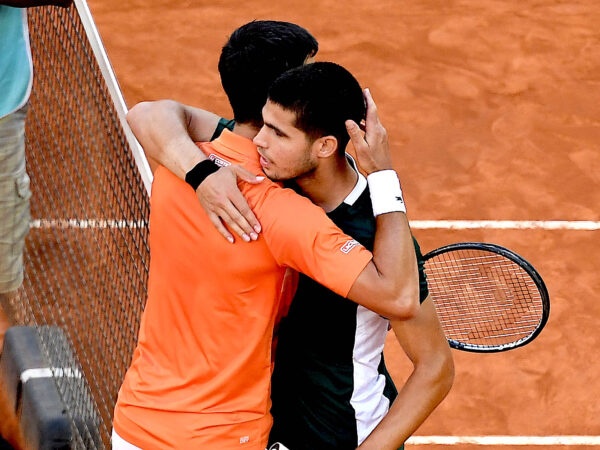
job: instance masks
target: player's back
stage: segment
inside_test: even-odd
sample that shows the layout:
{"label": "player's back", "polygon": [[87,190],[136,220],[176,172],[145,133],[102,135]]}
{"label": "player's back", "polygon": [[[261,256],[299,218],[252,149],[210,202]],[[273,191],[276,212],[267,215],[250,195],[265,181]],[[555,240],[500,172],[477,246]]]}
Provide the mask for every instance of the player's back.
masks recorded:
{"label": "player's back", "polygon": [[[195,193],[187,184],[160,166],[155,174],[151,199],[150,240],[151,255],[147,303],[142,320],[137,348],[120,395],[116,418],[120,426],[115,427],[120,436],[144,448],[171,445],[181,448],[238,448],[241,442],[248,449],[264,449],[271,422],[269,392],[272,335],[285,269],[276,262],[263,238],[251,243],[230,244],[218,233],[199,203]],[[152,440],[140,442],[139,438]],[[165,441],[155,440],[159,436]]]}

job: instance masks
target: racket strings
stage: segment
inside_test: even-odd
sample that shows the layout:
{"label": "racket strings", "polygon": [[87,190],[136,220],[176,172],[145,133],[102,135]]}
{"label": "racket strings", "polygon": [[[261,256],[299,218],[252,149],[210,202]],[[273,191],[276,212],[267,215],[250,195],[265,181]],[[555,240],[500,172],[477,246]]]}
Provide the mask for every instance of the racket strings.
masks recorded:
{"label": "racket strings", "polygon": [[528,337],[538,327],[543,311],[543,302],[536,285],[526,271],[516,263],[500,255],[483,250],[464,249],[440,254],[426,261],[426,266],[430,292],[439,314],[443,329],[449,339],[471,344],[485,346],[496,346],[514,342]]}

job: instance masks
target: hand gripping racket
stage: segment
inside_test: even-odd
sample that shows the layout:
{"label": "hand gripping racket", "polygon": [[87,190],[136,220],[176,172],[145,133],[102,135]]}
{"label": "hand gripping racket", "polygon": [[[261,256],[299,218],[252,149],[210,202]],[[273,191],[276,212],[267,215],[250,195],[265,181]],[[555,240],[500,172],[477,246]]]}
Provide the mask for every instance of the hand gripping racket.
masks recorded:
{"label": "hand gripping racket", "polygon": [[466,242],[453,244],[435,249],[424,256],[430,294],[436,307],[442,326],[451,347],[460,350],[476,352],[500,352],[516,348],[527,344],[537,337],[547,322],[550,308],[549,296],[544,281],[530,263],[512,251],[494,244]]}

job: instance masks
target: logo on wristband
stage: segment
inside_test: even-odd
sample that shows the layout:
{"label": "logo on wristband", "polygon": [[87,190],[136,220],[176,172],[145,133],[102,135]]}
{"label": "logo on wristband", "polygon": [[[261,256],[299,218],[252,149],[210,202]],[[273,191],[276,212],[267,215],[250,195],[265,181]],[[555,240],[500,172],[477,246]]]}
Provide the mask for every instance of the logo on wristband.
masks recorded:
{"label": "logo on wristband", "polygon": [[212,153],[208,155],[208,159],[209,159],[219,166],[221,167],[225,167],[230,165],[232,164],[228,161]]}

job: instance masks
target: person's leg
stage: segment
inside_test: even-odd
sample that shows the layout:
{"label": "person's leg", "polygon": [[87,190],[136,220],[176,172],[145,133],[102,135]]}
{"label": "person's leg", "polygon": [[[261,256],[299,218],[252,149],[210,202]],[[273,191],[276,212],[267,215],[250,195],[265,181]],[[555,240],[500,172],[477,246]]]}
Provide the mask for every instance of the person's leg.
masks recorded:
{"label": "person's leg", "polygon": [[[5,442],[11,446],[7,448],[25,448],[25,442],[24,437],[21,431],[18,417],[15,411],[15,405],[9,402],[4,391],[0,390],[0,442]],[[0,450],[5,448],[0,445]]]}
{"label": "person's leg", "polygon": [[5,296],[5,294],[0,293],[0,354],[1,354],[3,346],[5,333],[11,325],[11,322],[6,314],[2,305],[6,302],[1,298]]}
{"label": "person's leg", "polygon": [[[9,402],[4,388],[0,382],[0,450],[4,450],[16,448],[23,448],[24,439],[21,432],[17,415],[15,409],[14,403]],[[12,323],[4,312],[2,306],[5,303],[10,304],[9,297],[5,294],[0,293],[0,358],[4,343],[4,335]]]}
{"label": "person's leg", "polygon": [[0,119],[0,336],[4,336],[7,326],[11,323],[16,323],[22,313],[18,300],[17,289],[21,286],[23,279],[23,254],[25,238],[29,230],[30,213],[29,202],[31,195],[28,176],[26,172],[25,161],[25,122],[27,107],[24,107],[14,113]]}
{"label": "person's leg", "polygon": [[0,292],[0,355],[1,355],[3,347],[5,335],[9,327],[24,323],[24,312],[23,307],[20,301],[20,295],[17,289],[4,293]]}

